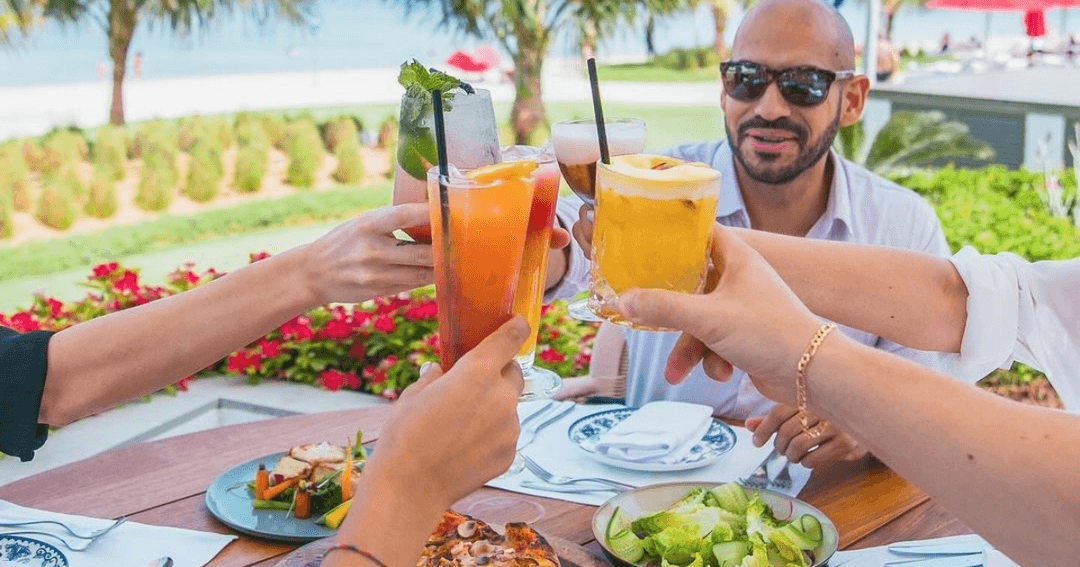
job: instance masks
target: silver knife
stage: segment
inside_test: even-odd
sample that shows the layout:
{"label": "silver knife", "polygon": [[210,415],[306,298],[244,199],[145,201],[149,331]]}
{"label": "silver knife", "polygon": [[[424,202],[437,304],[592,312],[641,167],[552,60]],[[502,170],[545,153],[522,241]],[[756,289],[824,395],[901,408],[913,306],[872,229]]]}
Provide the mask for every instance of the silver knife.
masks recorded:
{"label": "silver knife", "polygon": [[613,487],[598,485],[592,487],[588,487],[574,486],[576,487],[554,485],[526,480],[519,482],[522,487],[540,491],[564,493],[582,493],[605,492],[621,492],[621,490]]}
{"label": "silver knife", "polygon": [[982,567],[984,562],[984,556],[981,552],[973,555],[942,557],[889,562],[884,563],[882,567]]}
{"label": "silver knife", "polygon": [[894,544],[887,547],[889,552],[900,555],[964,555],[979,554],[983,552],[982,548],[969,542],[967,543],[939,543],[914,543]]}
{"label": "silver knife", "polygon": [[516,448],[519,451],[534,441],[538,432],[549,425],[557,421],[569,413],[574,410],[576,404],[570,401],[563,409],[559,411],[553,416],[535,427],[524,431],[518,441]]}
{"label": "silver knife", "polygon": [[533,420],[546,412],[553,406],[555,402],[550,400],[545,404],[538,410],[532,413],[523,419],[520,424],[523,429],[527,424]]}

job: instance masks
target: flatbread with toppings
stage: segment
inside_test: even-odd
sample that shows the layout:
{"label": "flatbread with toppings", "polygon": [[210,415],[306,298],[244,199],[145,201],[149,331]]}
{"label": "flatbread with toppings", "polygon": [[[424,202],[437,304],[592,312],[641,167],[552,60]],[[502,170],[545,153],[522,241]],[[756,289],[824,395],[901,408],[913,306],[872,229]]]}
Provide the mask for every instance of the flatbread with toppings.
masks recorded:
{"label": "flatbread with toppings", "polygon": [[428,541],[417,567],[559,567],[560,563],[555,550],[541,535],[524,523],[510,523],[505,526],[505,534],[500,534],[489,525],[480,520],[448,510]]}

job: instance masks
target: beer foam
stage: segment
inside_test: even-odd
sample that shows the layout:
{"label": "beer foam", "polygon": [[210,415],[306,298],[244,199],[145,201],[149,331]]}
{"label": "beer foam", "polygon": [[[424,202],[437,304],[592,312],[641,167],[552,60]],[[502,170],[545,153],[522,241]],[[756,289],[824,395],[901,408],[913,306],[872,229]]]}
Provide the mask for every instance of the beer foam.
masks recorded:
{"label": "beer foam", "polygon": [[[700,162],[687,162],[671,157],[640,154],[613,156],[611,166],[598,165],[597,184],[621,194],[632,195],[654,199],[695,199],[718,195],[720,186],[720,172]],[[652,169],[657,163],[674,164],[666,169]]]}
{"label": "beer foam", "polygon": [[[593,163],[599,160],[600,153],[595,123],[581,122],[582,123],[557,124],[553,129],[553,138],[555,153],[560,163],[567,165],[576,165]],[[637,153],[643,151],[645,143],[645,134],[643,126],[639,123],[606,123],[606,134],[610,154],[615,155]]]}

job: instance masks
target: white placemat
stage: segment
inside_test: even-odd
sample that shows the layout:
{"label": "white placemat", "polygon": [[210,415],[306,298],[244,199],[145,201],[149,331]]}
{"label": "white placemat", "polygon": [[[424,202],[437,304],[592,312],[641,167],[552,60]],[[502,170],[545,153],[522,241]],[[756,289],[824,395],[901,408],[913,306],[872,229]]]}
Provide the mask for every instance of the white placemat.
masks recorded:
{"label": "white placemat", "polygon": [[[85,551],[77,552],[69,550],[51,537],[30,535],[22,536],[53,545],[67,556],[70,567],[142,567],[161,557],[172,557],[174,567],[201,567],[214,558],[236,536],[202,532],[177,528],[154,526],[128,521],[98,539]],[[114,521],[58,513],[23,507],[0,500],[0,523],[15,523],[42,520],[51,520],[64,523],[78,533],[85,534],[110,526]],[[47,523],[24,528],[0,528],[0,534],[26,530],[52,533],[80,546],[82,541],[71,537],[63,528]]]}
{"label": "white placemat", "polygon": [[[944,557],[940,555],[923,555],[919,556],[895,554],[888,551],[888,545],[857,550],[836,552],[828,563],[830,567],[879,567],[886,562],[912,560],[923,558]],[[912,541],[901,543],[920,543],[924,544],[939,543],[947,543],[969,545],[973,551],[990,553],[983,567],[1020,567],[1000,553],[993,549],[991,545],[977,534],[964,535]]]}
{"label": "white placemat", "polygon": [[[677,482],[723,482],[734,481],[750,475],[771,451],[771,442],[760,449],[753,446],[750,432],[743,427],[733,427],[737,440],[734,448],[717,462],[705,467],[688,471],[655,473],[634,471],[613,467],[599,463],[571,443],[567,435],[569,426],[582,417],[603,411],[626,407],[619,405],[578,405],[572,412],[539,432],[534,442],[524,448],[522,452],[552,473],[576,478],[587,477],[601,477],[637,486]],[[526,469],[514,476],[496,478],[486,485],[515,492],[540,496],[588,505],[599,505],[613,496],[613,492],[568,493],[538,490],[521,486],[522,481],[540,482],[538,478]],[[792,487],[784,491],[769,489],[796,497],[809,479],[811,470],[799,465],[792,465],[789,470],[793,481]],[[530,402],[520,407],[519,416],[524,417],[541,408],[544,402]],[[783,465],[783,459],[777,459],[770,468],[770,475],[775,475]],[[544,421],[544,416],[534,420],[530,425]]]}

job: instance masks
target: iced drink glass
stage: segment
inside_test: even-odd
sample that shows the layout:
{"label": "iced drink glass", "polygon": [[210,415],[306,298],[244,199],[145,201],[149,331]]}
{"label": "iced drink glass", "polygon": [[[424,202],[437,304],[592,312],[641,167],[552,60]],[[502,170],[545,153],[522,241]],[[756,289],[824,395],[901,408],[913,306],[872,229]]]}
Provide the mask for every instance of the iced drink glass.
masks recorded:
{"label": "iced drink glass", "polygon": [[[465,171],[464,176],[451,178],[445,183],[448,198],[444,208],[440,196],[438,168],[432,168],[428,173],[429,210],[434,243],[434,265],[442,369],[449,370],[458,359],[509,320],[514,315],[514,299],[517,289],[536,179],[530,172],[527,176],[495,179]],[[449,220],[445,232],[442,218]]]}
{"label": "iced drink glass", "polygon": [[706,276],[708,252],[719,194],[721,176],[719,172],[702,163],[691,163],[668,157],[637,154],[613,157],[610,165],[598,164],[594,237],[593,242],[589,307],[600,316],[617,324],[638,328],[621,317],[616,308],[619,294],[633,288],[656,288],[690,294],[700,291]]}
{"label": "iced drink glass", "polygon": [[[469,170],[501,161],[497,128],[489,90],[478,89],[472,94],[458,88],[450,91],[455,96],[448,102],[444,102],[444,114],[448,161],[461,170]],[[430,95],[426,93],[420,97],[402,96],[400,111],[398,144],[395,162],[393,204],[421,202],[427,201],[427,171],[438,163],[434,132],[433,106]],[[406,227],[405,232],[418,242],[431,242],[430,226]]]}
{"label": "iced drink glass", "polygon": [[539,164],[534,174],[536,183],[525,241],[524,251],[514,304],[514,312],[527,318],[532,331],[530,339],[524,344],[516,359],[522,369],[525,382],[522,400],[550,397],[561,387],[561,378],[553,372],[535,366],[535,357],[547,271],[547,263],[558,195],[560,178],[558,165],[552,152],[541,148],[526,146],[512,146],[502,150],[505,159],[533,159]]}
{"label": "iced drink glass", "polygon": [[[560,169],[570,188],[583,200],[590,205],[594,204],[596,169],[600,156],[600,152],[595,119],[579,119],[556,123],[552,128],[552,137],[556,155]],[[641,153],[645,149],[646,128],[643,120],[629,118],[613,118],[604,120],[610,156]]]}

